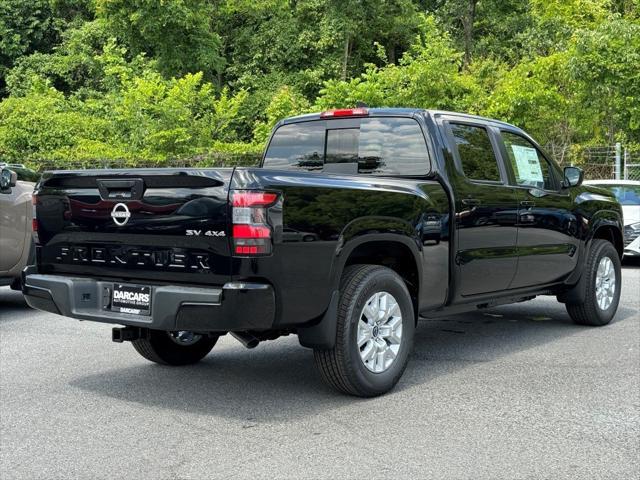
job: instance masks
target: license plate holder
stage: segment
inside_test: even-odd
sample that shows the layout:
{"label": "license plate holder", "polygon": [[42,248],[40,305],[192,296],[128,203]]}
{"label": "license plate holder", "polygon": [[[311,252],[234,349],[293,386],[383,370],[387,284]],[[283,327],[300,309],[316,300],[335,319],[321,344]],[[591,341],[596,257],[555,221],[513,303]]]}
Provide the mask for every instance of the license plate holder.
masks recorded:
{"label": "license plate holder", "polygon": [[117,312],[138,315],[150,315],[151,307],[151,287],[147,286],[128,284],[114,284],[111,302],[111,310]]}

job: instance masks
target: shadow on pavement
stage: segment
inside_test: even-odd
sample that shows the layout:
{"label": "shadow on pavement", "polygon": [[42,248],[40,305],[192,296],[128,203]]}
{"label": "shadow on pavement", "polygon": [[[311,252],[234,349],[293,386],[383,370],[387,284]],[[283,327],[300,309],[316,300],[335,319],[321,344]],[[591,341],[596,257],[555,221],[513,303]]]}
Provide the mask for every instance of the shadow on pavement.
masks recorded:
{"label": "shadow on pavement", "polygon": [[639,269],[640,267],[640,257],[631,257],[625,256],[623,260],[622,265],[623,269],[627,268],[630,269]]}
{"label": "shadow on pavement", "polygon": [[[359,400],[332,392],[321,381],[315,369],[311,352],[291,342],[271,342],[251,351],[235,348],[215,349],[203,362],[194,366],[175,368],[142,363],[132,366],[83,377],[72,382],[74,387],[117,399],[170,410],[195,412],[208,416],[232,417],[251,424],[263,422],[287,422],[295,418],[318,414],[359,401],[364,404],[378,400]],[[404,377],[391,396],[409,388],[426,387],[433,379],[478,362],[487,362],[581,332],[587,328],[572,323],[563,306],[552,301],[543,301],[495,308],[488,311],[463,314],[440,320],[422,320],[416,333],[415,349]],[[621,322],[635,314],[633,309],[621,307],[614,321]]]}
{"label": "shadow on pavement", "polygon": [[0,321],[2,321],[10,318],[16,314],[21,312],[26,313],[34,311],[27,305],[21,292],[12,290],[8,287],[0,287]]}

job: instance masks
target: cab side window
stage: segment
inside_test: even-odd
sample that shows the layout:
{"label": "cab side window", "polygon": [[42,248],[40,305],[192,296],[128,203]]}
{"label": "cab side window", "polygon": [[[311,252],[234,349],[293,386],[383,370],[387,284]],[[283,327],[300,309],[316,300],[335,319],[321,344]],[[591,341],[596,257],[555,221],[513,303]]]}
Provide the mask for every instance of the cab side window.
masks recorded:
{"label": "cab side window", "polygon": [[506,151],[518,185],[531,187],[546,190],[556,190],[557,188],[554,175],[551,166],[547,160],[538,150],[533,144],[523,137],[514,133],[502,131],[501,134]]}
{"label": "cab side window", "polygon": [[460,159],[463,172],[466,177],[473,180],[500,182],[501,178],[497,160],[490,139],[488,132],[484,127],[464,124],[451,123],[450,125],[458,152]]}
{"label": "cab side window", "polygon": [[324,162],[325,134],[324,126],[318,126],[316,122],[304,122],[284,125],[279,128],[273,137],[267,151],[264,163],[266,168],[299,170],[322,170]]}

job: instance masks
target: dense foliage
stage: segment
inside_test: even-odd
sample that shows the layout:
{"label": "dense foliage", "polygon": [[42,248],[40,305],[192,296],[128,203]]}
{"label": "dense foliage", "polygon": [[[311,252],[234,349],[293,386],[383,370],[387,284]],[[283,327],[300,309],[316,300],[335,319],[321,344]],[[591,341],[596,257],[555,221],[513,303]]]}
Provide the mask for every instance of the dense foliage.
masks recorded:
{"label": "dense foliage", "polygon": [[466,111],[503,119],[521,125],[561,157],[572,146],[621,141],[640,144],[640,0],[0,0],[0,161],[66,164],[73,160],[90,165],[106,159],[135,164],[142,161],[162,163],[172,159],[192,159],[249,158],[261,150],[273,124],[284,116],[326,108],[352,106],[360,100],[371,106],[406,106]]}

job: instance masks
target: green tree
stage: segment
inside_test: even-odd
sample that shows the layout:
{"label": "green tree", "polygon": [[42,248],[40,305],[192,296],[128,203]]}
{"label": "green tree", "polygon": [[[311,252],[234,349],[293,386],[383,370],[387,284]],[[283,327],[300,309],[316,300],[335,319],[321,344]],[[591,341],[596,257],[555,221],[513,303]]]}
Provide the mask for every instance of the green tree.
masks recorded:
{"label": "green tree", "polygon": [[29,2],[22,0],[0,0],[0,98],[4,94],[6,74],[20,57],[38,50],[47,51],[57,35],[48,0],[36,0]]}
{"label": "green tree", "polygon": [[594,137],[602,142],[612,143],[618,140],[632,140],[640,143],[640,24],[620,18],[616,18],[600,23],[594,30],[582,30],[577,33],[570,52],[569,68],[578,88],[577,101],[581,109],[587,110],[592,123],[586,124],[582,133],[585,138]]}
{"label": "green tree", "polygon": [[486,108],[483,113],[490,117],[498,118],[513,123],[526,129],[541,143],[550,147],[553,152],[561,155],[566,152],[575,136],[575,84],[568,72],[568,54],[558,53],[545,57],[538,57],[527,62],[522,62],[512,69],[503,73],[502,77],[497,83],[491,94]]}
{"label": "green tree", "polygon": [[132,55],[143,54],[156,59],[160,70],[165,76],[178,76],[187,73],[204,72],[207,78],[213,79],[223,66],[223,59],[220,54],[220,36],[212,29],[212,19],[214,10],[212,2],[205,0],[96,0],[96,15],[105,21],[108,31],[128,47]]}
{"label": "green tree", "polygon": [[309,112],[310,110],[310,103],[306,98],[288,86],[282,86],[272,98],[265,112],[266,116],[266,121],[257,121],[254,130],[254,141],[259,144],[264,144],[273,128],[278,121],[287,117]]}
{"label": "green tree", "polygon": [[75,27],[70,27],[61,34],[62,39],[60,44],[53,47],[50,52],[39,51],[19,58],[14,67],[7,75],[7,91],[14,95],[23,95],[31,89],[31,83],[34,78],[41,78],[45,79],[58,90],[68,94],[84,89],[97,90],[102,90],[102,81],[104,74],[99,59],[105,49],[114,44],[105,30],[104,25],[101,21],[94,20],[80,23]]}
{"label": "green tree", "polygon": [[0,0],[0,98],[6,95],[6,76],[16,63],[25,56],[35,53],[48,53],[60,42],[64,32],[70,25],[91,18],[89,6],[92,0]]}
{"label": "green tree", "polygon": [[474,106],[481,102],[482,92],[471,75],[460,73],[463,55],[455,49],[448,34],[440,30],[432,16],[422,16],[420,30],[413,44],[396,65],[391,63],[381,68],[370,64],[362,75],[349,81],[331,80],[327,81],[317,100],[316,105],[319,109],[353,106],[360,100],[371,106],[399,106],[462,110],[475,110]]}
{"label": "green tree", "polygon": [[72,154],[77,158],[78,154],[90,147],[92,158],[121,158],[124,154],[115,140],[117,132],[112,129],[108,121],[90,111],[85,112],[77,103],[66,99],[64,95],[42,81],[33,82],[32,90],[22,97],[9,97],[0,103],[0,157],[20,163],[35,160],[39,162],[64,158]]}
{"label": "green tree", "polygon": [[370,105],[434,108],[479,113],[517,123],[561,155],[571,146],[619,141],[640,143],[640,87],[638,83],[640,6],[636,0],[256,0],[0,0],[0,154],[13,160],[56,161],[118,159],[134,164],[139,161],[165,162],[175,157],[214,163],[225,157],[236,163],[252,161],[275,123],[282,117],[313,110],[351,106],[362,100]]}

